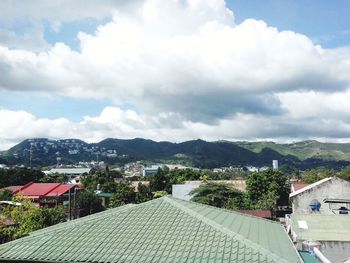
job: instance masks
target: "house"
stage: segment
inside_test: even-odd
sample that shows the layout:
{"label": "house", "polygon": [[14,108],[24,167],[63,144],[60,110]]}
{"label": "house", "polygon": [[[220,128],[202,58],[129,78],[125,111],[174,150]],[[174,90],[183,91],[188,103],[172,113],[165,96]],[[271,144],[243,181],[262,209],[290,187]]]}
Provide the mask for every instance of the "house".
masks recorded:
{"label": "house", "polygon": [[337,177],[329,177],[309,185],[292,185],[292,191],[290,194],[290,200],[292,204],[293,213],[309,213],[311,212],[325,214],[336,214],[349,213],[350,195],[350,184],[349,182]]}
{"label": "house", "polygon": [[33,262],[122,262],[126,263],[137,262],[168,262],[172,263],[209,262],[251,262],[290,263],[303,262],[297,251],[294,247],[282,225],[278,223],[239,213],[165,196],[161,198],[135,205],[126,205],[33,232],[26,237],[0,245],[0,262],[14,261]]}
{"label": "house", "polygon": [[35,183],[31,182],[23,186],[10,186],[6,188],[11,190],[13,195],[19,200],[27,199],[38,205],[40,207],[55,207],[61,204],[66,209],[66,213],[73,217],[78,216],[77,209],[75,209],[76,191],[76,185],[69,184],[53,183]]}
{"label": "house", "polygon": [[290,226],[292,239],[296,244],[298,250],[303,249],[306,243],[312,241],[319,244],[317,247],[322,254],[331,262],[334,263],[343,262],[350,257],[350,215],[339,215],[317,214],[307,214],[293,213],[290,217]]}
{"label": "house", "polygon": [[329,177],[309,185],[305,185],[298,183],[292,185],[292,191],[290,195],[290,200],[292,204],[293,212],[290,216],[287,216],[286,221],[287,227],[291,234],[292,238],[298,249],[305,249],[308,243],[312,242],[314,247],[308,249],[315,251],[327,260],[334,263],[343,262],[350,257],[350,183],[342,179],[335,177]]}

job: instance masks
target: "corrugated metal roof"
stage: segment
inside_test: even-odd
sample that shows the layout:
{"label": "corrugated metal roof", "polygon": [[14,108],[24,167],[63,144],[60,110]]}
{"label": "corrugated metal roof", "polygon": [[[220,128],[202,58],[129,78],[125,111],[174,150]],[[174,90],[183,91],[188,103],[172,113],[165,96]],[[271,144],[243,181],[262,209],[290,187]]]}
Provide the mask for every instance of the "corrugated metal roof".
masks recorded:
{"label": "corrugated metal roof", "polygon": [[350,241],[350,215],[335,215],[313,214],[299,214],[293,213],[291,216],[291,223],[292,229],[295,233],[297,235],[297,239],[302,240],[329,241]]}
{"label": "corrugated metal roof", "polygon": [[314,183],[306,186],[294,192],[289,195],[291,197],[293,197],[302,193],[309,190],[326,182],[334,178],[335,177],[327,177],[329,178],[325,178]]}
{"label": "corrugated metal roof", "polygon": [[298,183],[293,183],[292,186],[292,192],[298,191],[299,190],[309,185],[310,184]]}
{"label": "corrugated metal roof", "polygon": [[91,170],[91,168],[54,168],[49,171],[51,173],[72,174],[78,174],[89,173]]}
{"label": "corrugated metal roof", "polygon": [[14,194],[21,196],[23,196],[30,199],[38,199],[45,196],[49,197],[60,196],[72,188],[76,186],[71,184],[49,183],[30,183],[26,185],[15,191]]}
{"label": "corrugated metal roof", "polygon": [[271,211],[267,210],[238,210],[238,212],[254,216],[264,218],[272,218],[272,216]]}
{"label": "corrugated metal roof", "polygon": [[75,185],[69,184],[62,184],[52,190],[44,196],[52,197],[56,196],[60,196],[64,194],[65,193],[70,190],[70,189],[75,187]]}
{"label": "corrugated metal roof", "polygon": [[33,196],[43,196],[45,195],[52,190],[60,185],[60,183],[32,183],[23,187],[15,192],[16,195],[22,195],[30,197]]}
{"label": "corrugated metal roof", "polygon": [[274,222],[226,210],[180,200],[169,197],[164,197],[137,205],[130,205],[124,206],[54,226],[34,232],[28,236],[0,246],[0,261],[13,260],[25,260],[58,262],[59,261],[82,262],[232,262],[302,262],[288,237],[282,225]]}

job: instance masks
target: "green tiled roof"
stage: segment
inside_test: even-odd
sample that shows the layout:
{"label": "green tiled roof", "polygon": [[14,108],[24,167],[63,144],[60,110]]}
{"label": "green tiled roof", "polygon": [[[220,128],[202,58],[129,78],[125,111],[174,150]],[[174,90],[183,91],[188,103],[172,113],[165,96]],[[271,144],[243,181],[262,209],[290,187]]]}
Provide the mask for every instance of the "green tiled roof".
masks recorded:
{"label": "green tiled roof", "polygon": [[306,251],[299,251],[299,253],[302,258],[304,262],[305,263],[319,263],[319,262],[314,255],[312,255]]}
{"label": "green tiled roof", "polygon": [[[295,233],[297,235],[297,239],[302,240],[332,241],[350,241],[350,215],[335,215],[313,214],[305,214],[293,213],[291,216],[291,221],[292,229]],[[307,229],[299,227],[299,221],[304,221],[304,225],[306,222]]]}
{"label": "green tiled roof", "polygon": [[26,237],[4,244],[0,246],[0,261],[14,260],[60,262],[159,262],[175,262],[179,263],[194,262],[302,262],[282,226],[274,222],[226,210],[168,197],[164,197],[137,205],[129,205],[109,210],[83,218],[49,227],[32,233]]}

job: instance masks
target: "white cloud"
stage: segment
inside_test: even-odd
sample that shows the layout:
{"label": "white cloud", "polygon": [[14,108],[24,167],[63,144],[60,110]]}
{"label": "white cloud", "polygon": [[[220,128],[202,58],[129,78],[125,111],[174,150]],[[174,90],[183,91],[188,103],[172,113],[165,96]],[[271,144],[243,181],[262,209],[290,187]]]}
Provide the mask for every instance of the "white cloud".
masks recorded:
{"label": "white cloud", "polygon": [[[104,17],[109,12],[115,12],[112,21],[99,26],[94,34],[79,32],[80,50],[76,51],[62,43],[56,43],[47,51],[38,53],[0,46],[0,89],[34,91],[77,98],[108,99],[116,105],[131,105],[136,111],[124,111],[117,107],[107,108],[97,117],[85,117],[81,122],[73,123],[67,120],[42,120],[31,116],[31,124],[35,125],[56,122],[73,127],[74,133],[63,134],[50,128],[40,129],[42,135],[53,137],[78,137],[95,140],[105,137],[147,137],[157,139],[181,140],[199,137],[206,139],[237,139],[308,137],[346,138],[349,130],[347,113],[349,108],[346,102],[350,92],[350,49],[325,49],[315,44],[306,36],[290,31],[279,31],[262,21],[251,19],[235,25],[233,12],[229,10],[223,0],[200,1],[196,0],[146,0],[121,7],[111,1],[107,1],[113,8],[107,4],[97,8],[95,18]],[[42,10],[31,15],[29,11],[21,15],[41,19],[50,19],[57,31],[62,21],[74,20],[78,7],[82,6],[81,18],[93,16],[96,5],[91,1],[81,4],[79,0],[71,6],[62,0],[63,7],[56,14],[52,14],[58,2],[39,1]],[[1,2],[10,14],[16,2]],[[3,138],[7,134],[3,127]],[[313,125],[320,127],[316,132]],[[12,118],[19,118],[17,112]],[[28,133],[21,138],[30,137]],[[4,15],[4,19],[12,19]]]}
{"label": "white cloud", "polygon": [[25,111],[13,111],[4,109],[0,110],[0,119],[3,123],[0,127],[0,150],[4,150],[27,138],[47,137],[52,139],[71,138],[79,138],[89,142],[97,142],[106,138],[121,138],[127,139],[139,137],[151,139],[158,141],[169,141],[178,142],[198,138],[213,141],[222,139],[231,140],[264,140],[272,138],[276,141],[294,141],[298,139],[315,139],[320,140],[350,142],[350,121],[345,123],[342,119],[326,118],[300,118],[288,119],[284,116],[269,117],[260,115],[248,114],[238,114],[231,118],[221,120],[214,124],[208,124],[176,119],[182,123],[175,128],[171,124],[175,114],[171,113],[166,114],[162,113],[151,117],[137,113],[131,110],[123,110],[117,107],[105,107],[98,116],[86,116],[80,121],[74,122],[64,118],[54,119],[39,118]]}

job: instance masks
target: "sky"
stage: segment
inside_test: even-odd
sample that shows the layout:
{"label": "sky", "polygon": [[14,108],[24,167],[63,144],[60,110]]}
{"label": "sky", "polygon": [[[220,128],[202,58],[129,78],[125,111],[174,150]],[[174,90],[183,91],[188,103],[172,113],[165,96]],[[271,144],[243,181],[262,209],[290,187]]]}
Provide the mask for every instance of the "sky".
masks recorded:
{"label": "sky", "polygon": [[179,142],[198,138],[210,141],[223,140],[272,140],[278,142],[290,142],[311,139],[333,142],[350,142],[350,1],[270,0],[135,0],[131,1],[115,0],[30,0],[24,1],[2,0],[0,7],[0,150],[5,150],[27,138],[44,137],[53,139],[78,138],[92,143],[107,138],[143,138]]}

